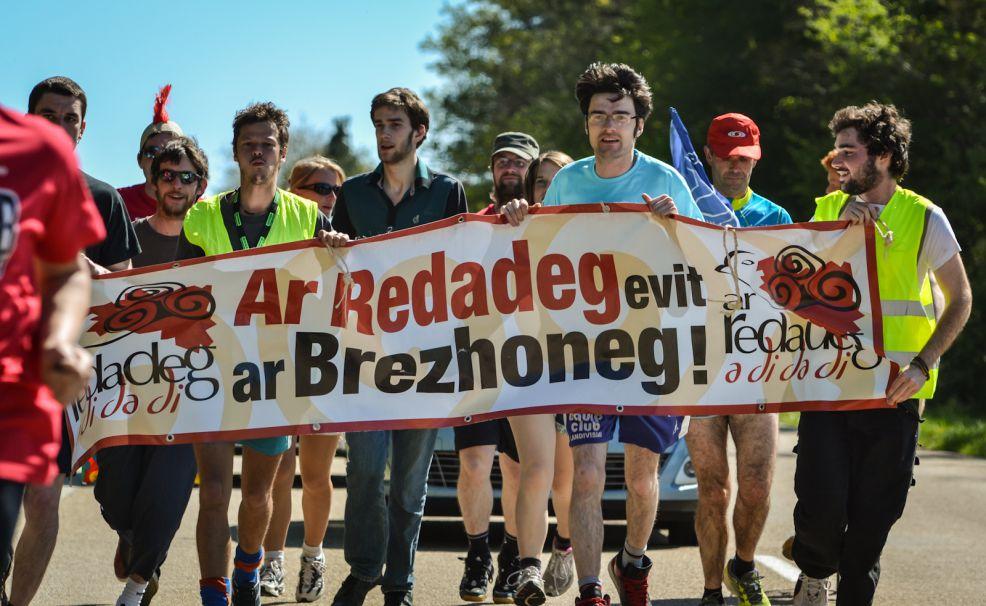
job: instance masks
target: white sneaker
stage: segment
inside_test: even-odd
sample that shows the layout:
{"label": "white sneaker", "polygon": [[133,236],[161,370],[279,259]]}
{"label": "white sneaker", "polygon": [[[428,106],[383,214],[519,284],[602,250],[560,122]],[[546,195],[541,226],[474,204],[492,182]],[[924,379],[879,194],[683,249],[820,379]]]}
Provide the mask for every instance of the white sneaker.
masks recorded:
{"label": "white sneaker", "polygon": [[299,579],[295,597],[297,602],[312,602],[318,599],[324,592],[324,579],[325,567],[324,555],[316,557],[301,557],[301,568],[299,574]]}
{"label": "white sneaker", "polygon": [[547,597],[544,588],[544,584],[540,569],[535,566],[529,566],[522,569],[519,574],[516,591],[514,595],[514,604],[520,606],[539,606],[545,603]]}
{"label": "white sneaker", "polygon": [[561,550],[553,548],[550,558],[543,575],[545,591],[548,596],[555,597],[563,595],[575,581],[575,575],[573,551],[571,547],[565,550]]}
{"label": "white sneaker", "polygon": [[283,565],[283,560],[273,559],[275,560],[265,561],[259,573],[261,593],[266,596],[277,597],[281,596],[285,589]]}
{"label": "white sneaker", "polygon": [[810,577],[802,573],[795,587],[792,606],[826,606],[828,602],[829,579],[818,579]]}

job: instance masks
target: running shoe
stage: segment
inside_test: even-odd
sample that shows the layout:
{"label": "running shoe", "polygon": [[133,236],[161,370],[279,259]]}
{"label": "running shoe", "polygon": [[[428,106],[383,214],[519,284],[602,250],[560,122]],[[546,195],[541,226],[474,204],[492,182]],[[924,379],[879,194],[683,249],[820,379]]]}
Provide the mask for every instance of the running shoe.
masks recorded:
{"label": "running shoe", "polygon": [[278,597],[282,595],[285,590],[285,577],[283,567],[283,561],[279,559],[274,559],[269,561],[265,561],[259,572],[261,591],[263,595],[273,597]]}
{"label": "running shoe", "polygon": [[232,593],[231,606],[261,606],[261,593],[259,579],[256,583],[244,585],[238,585],[234,583],[232,587]]}
{"label": "running shoe", "polygon": [[763,591],[761,583],[762,577],[755,568],[739,577],[735,576],[732,571],[732,558],[726,564],[723,576],[724,583],[733,595],[737,597],[739,606],[769,606],[770,602]]}
{"label": "running shoe", "polygon": [[545,591],[548,596],[555,597],[563,595],[575,581],[575,575],[573,550],[570,545],[567,549],[561,550],[553,547],[551,555],[543,576]]}
{"label": "running shoe", "polygon": [[384,592],[384,606],[413,606],[413,593],[410,591],[393,591],[389,592]]}
{"label": "running shoe", "polygon": [[518,606],[539,606],[545,603],[547,597],[544,589],[544,585],[540,569],[536,566],[528,566],[520,570],[518,577],[517,586],[514,596],[514,604]]}
{"label": "running shoe", "polygon": [[487,587],[493,580],[494,576],[492,559],[487,554],[486,557],[478,554],[471,556],[467,555],[464,559],[464,572],[460,582],[459,591],[461,599],[470,602],[484,602],[487,597]]}
{"label": "running shoe", "polygon": [[332,606],[362,606],[365,600],[367,594],[373,587],[375,583],[362,580],[350,574],[344,580],[333,599]]}
{"label": "running shoe", "polygon": [[324,583],[325,563],[324,556],[314,557],[308,557],[302,556],[298,584],[295,596],[296,602],[312,602],[320,598],[324,591]]}
{"label": "running shoe", "polygon": [[827,606],[828,600],[829,580],[812,578],[802,573],[799,578],[796,584],[792,604],[794,606]]}
{"label": "running shoe", "polygon": [[700,606],[725,606],[725,600],[723,594],[720,592],[716,592],[711,594],[703,596],[699,605]]}
{"label": "running shoe", "polygon": [[650,601],[648,591],[648,575],[653,562],[644,554],[643,559],[643,566],[639,568],[631,565],[625,567],[621,566],[622,548],[610,562],[608,568],[610,576],[617,590],[621,606],[650,606]]}
{"label": "running shoe", "polygon": [[602,596],[604,597],[593,596],[582,598],[576,598],[575,606],[610,606],[611,602],[609,595]]}
{"label": "running shoe", "polygon": [[520,570],[520,561],[518,557],[508,561],[504,561],[498,558],[498,569],[496,578],[493,589],[493,599],[495,604],[513,604]]}

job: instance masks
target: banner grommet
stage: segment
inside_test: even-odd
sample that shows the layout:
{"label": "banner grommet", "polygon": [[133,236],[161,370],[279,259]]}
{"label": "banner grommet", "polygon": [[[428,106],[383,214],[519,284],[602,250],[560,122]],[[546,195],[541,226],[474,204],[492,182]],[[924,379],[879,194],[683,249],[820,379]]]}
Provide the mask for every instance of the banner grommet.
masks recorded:
{"label": "banner grommet", "polygon": [[472,422],[472,418],[471,415],[469,416],[465,416],[463,419],[465,423],[470,423]]}
{"label": "banner grommet", "polygon": [[320,424],[318,423],[313,423],[312,426],[313,431],[318,432],[320,429]]}
{"label": "banner grommet", "polygon": [[622,405],[617,405],[616,408],[616,412],[618,413],[622,413],[624,410],[624,406]]}
{"label": "banner grommet", "polygon": [[175,438],[174,435],[169,433],[169,434],[166,435],[166,438],[165,438],[168,443],[173,442]]}

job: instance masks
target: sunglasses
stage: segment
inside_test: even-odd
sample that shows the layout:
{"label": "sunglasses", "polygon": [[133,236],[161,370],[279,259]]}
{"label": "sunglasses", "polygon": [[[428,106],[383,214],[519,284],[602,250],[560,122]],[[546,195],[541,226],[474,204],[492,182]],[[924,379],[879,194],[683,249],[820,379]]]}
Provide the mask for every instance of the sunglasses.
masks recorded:
{"label": "sunglasses", "polygon": [[140,153],[140,156],[143,158],[153,160],[163,149],[162,147],[156,146],[145,147]]}
{"label": "sunglasses", "polygon": [[333,184],[319,182],[302,186],[299,187],[302,189],[313,191],[319,195],[325,196],[331,194],[338,196],[342,189],[340,185],[331,185]]}
{"label": "sunglasses", "polygon": [[183,185],[189,185],[198,182],[202,177],[198,174],[192,171],[176,171],[168,169],[160,170],[159,179],[165,182],[172,183],[177,177]]}

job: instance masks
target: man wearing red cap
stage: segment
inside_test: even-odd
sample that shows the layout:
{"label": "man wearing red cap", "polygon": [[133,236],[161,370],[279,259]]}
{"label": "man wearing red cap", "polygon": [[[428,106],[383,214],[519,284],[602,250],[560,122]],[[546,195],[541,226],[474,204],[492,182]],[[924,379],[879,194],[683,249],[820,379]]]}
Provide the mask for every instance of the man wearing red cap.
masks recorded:
{"label": "man wearing red cap", "polygon": [[[701,604],[705,606],[717,606],[725,603],[722,591],[723,581],[739,599],[739,605],[770,604],[760,585],[760,576],[754,565],[755,552],[769,509],[769,497],[775,457],[778,422],[776,413],[750,415],[693,416],[686,439],[698,479],[699,497],[696,519],[696,528],[704,574],[705,589]],[[715,189],[729,199],[742,227],[771,225],[792,223],[786,210],[752,191],[749,186],[753,170],[761,156],[759,129],[752,119],[741,114],[729,113],[717,117],[711,123],[704,151]],[[733,519],[736,548],[735,556],[726,564],[726,550],[728,541],[727,514],[731,491],[727,452],[727,438],[731,433],[736,447],[738,493]]]}
{"label": "man wearing red cap", "polygon": [[152,162],[156,156],[171,139],[185,135],[177,122],[171,121],[166,108],[172,86],[169,84],[161,88],[155,99],[153,120],[143,131],[137,156],[137,161],[145,177],[145,182],[118,189],[125,203],[131,219],[135,220],[153,215],[157,208],[157,203],[151,171]]}

